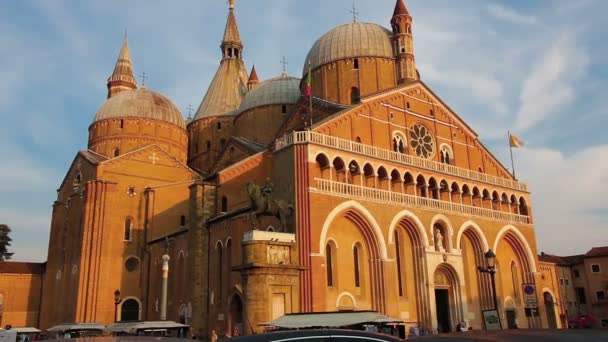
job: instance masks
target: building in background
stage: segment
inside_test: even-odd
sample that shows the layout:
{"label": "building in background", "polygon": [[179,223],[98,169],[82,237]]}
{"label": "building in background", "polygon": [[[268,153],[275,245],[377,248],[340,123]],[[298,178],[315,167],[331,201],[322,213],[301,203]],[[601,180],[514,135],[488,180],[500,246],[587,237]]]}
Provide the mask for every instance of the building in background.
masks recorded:
{"label": "building in background", "polygon": [[497,253],[497,308],[504,328],[564,327],[554,306],[559,292],[555,283],[540,278],[546,269],[555,280],[558,276],[538,262],[530,194],[527,185],[514,178],[479,140],[476,132],[421,80],[414,52],[413,19],[402,0],[397,0],[392,14],[387,8],[386,25],[352,22],[332,28],[315,42],[305,59],[301,78],[283,74],[261,81],[254,66],[248,75],[243,59],[245,46],[240,37],[233,0],[230,1],[218,70],[195,115],[188,123],[169,99],[136,83],[126,38],[108,83],[108,96],[89,127],[88,150],[78,152],[69,168],[54,204],[41,308],[41,328],[68,321],[110,323],[114,320],[174,320],[192,324],[195,335],[205,337],[213,328],[220,334],[261,332],[260,324],[289,312],[321,312],[343,310],[375,310],[431,332],[453,331],[462,320],[474,329],[484,329],[483,312],[494,307],[490,277],[477,270],[486,263],[484,255],[489,249]]}
{"label": "building in background", "polygon": [[40,307],[43,284],[43,276],[45,269],[45,264],[35,263],[13,262],[0,262],[0,327],[4,327],[8,325],[15,327],[39,327]]}
{"label": "building in background", "polygon": [[597,327],[608,327],[608,247],[594,247],[585,254],[570,256],[556,256],[543,253],[539,256],[539,261],[551,264],[557,277],[556,279],[559,284],[559,301],[555,306],[560,306],[565,318],[572,320],[579,316],[590,315],[593,319],[593,325]]}

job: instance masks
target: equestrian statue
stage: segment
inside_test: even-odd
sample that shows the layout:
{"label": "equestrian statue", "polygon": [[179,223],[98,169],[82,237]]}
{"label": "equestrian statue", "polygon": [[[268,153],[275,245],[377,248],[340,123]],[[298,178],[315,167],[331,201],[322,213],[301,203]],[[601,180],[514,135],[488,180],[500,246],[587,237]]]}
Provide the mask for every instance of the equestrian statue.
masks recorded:
{"label": "equestrian statue", "polygon": [[274,185],[268,178],[266,183],[263,187],[251,182],[247,184],[247,192],[249,196],[252,213],[256,220],[260,216],[272,216],[278,218],[281,226],[278,231],[283,232],[288,232],[288,221],[293,213],[293,206],[282,200],[273,198],[272,194]]}

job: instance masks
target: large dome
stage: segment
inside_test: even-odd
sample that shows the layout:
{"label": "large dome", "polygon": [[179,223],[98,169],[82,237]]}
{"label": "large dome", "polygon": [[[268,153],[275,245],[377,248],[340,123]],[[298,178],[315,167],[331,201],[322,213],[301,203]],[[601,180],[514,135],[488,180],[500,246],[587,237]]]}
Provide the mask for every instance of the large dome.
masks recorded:
{"label": "large dome", "polygon": [[164,121],[178,126],[185,129],[186,125],[185,121],[182,115],[175,105],[166,97],[158,93],[142,88],[140,89],[123,91],[113,96],[104,103],[97,112],[95,117],[94,122],[115,118],[126,118],[130,117],[151,119]]}
{"label": "large dome", "polygon": [[309,52],[303,70],[303,75],[308,74],[308,61],[312,62],[310,68],[314,69],[322,65],[335,61],[347,58],[360,57],[374,57],[395,58],[391,40],[392,33],[387,29],[377,24],[356,22],[338,26],[326,33],[317,40]]}
{"label": "large dome", "polygon": [[300,88],[299,87],[300,79],[288,76],[281,76],[267,80],[261,83],[247,94],[243,100],[239,108],[239,112],[241,113],[253,108],[269,105],[288,104],[295,104],[301,96]]}

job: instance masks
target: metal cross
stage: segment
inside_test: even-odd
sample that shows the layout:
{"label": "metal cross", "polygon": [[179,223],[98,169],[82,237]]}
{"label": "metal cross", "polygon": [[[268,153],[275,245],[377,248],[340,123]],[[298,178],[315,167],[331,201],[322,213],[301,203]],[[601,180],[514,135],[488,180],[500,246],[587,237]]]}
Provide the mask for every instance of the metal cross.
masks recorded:
{"label": "metal cross", "polygon": [[149,156],[149,158],[152,162],[152,164],[156,164],[156,163],[160,158],[157,157],[155,152],[153,153],[151,153],[153,154]]}
{"label": "metal cross", "polygon": [[353,22],[356,22],[357,18],[360,13],[356,10],[355,1],[353,0],[352,10],[349,12],[353,14]]}
{"label": "metal cross", "polygon": [[188,117],[190,118],[193,116],[191,115],[194,108],[193,108],[191,104],[188,104],[190,105],[186,108],[188,111]]}
{"label": "metal cross", "polygon": [[286,65],[288,65],[288,61],[287,63],[286,58],[284,55],[280,63],[282,64],[283,68],[283,73],[286,73]]}
{"label": "metal cross", "polygon": [[141,78],[142,82],[142,87],[145,86],[145,82],[147,78],[148,79],[148,77],[147,77],[145,72],[142,72],[140,76],[139,77]]}

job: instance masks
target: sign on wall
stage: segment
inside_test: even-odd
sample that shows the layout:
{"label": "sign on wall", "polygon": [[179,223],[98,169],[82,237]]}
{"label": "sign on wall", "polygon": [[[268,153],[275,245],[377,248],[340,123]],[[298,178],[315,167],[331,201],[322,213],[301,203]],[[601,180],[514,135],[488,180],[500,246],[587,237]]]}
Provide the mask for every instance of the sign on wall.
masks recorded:
{"label": "sign on wall", "polygon": [[534,284],[523,284],[523,299],[525,308],[537,308],[538,306],[537,300],[536,289]]}
{"label": "sign on wall", "polygon": [[486,311],[482,311],[486,330],[490,331],[491,330],[501,330],[501,324],[499,315],[497,310],[484,310]]}

